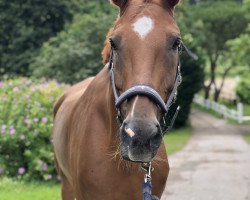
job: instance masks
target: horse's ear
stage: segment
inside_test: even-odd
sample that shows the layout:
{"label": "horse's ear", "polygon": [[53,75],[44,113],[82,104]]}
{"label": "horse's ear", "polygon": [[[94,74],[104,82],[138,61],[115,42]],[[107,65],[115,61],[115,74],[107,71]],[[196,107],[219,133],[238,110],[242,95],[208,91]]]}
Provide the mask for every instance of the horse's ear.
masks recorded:
{"label": "horse's ear", "polygon": [[121,9],[125,6],[128,0],[110,0],[110,2],[114,4],[120,8]]}
{"label": "horse's ear", "polygon": [[167,5],[168,7],[172,9],[178,4],[180,0],[163,0]]}

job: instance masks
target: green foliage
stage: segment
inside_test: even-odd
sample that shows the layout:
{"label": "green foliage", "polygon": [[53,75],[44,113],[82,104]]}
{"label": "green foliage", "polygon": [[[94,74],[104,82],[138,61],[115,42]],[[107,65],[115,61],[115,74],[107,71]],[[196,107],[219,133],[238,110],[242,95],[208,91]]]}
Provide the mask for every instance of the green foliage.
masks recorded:
{"label": "green foliage", "polygon": [[71,15],[68,8],[65,0],[22,0],[24,1],[16,0],[0,0],[0,72],[0,76],[25,75],[30,75],[29,64],[32,58],[37,55],[37,51],[47,39],[54,35],[64,27],[65,22],[71,19]]}
{"label": "green foliage", "polygon": [[249,77],[242,77],[242,78],[238,84],[236,90],[236,92],[238,96],[239,97],[241,102],[248,104],[250,104],[250,81]]}
{"label": "green foliage", "polygon": [[178,94],[176,103],[171,107],[170,111],[170,115],[173,116],[175,110],[178,105],[182,108],[181,109],[179,113],[175,123],[175,127],[182,127],[186,125],[191,108],[192,102],[195,94],[201,89],[204,78],[204,72],[202,66],[202,60],[200,59],[196,61],[191,58],[186,54],[181,55],[181,71],[183,79],[181,84],[178,90]]}
{"label": "green foliage", "polygon": [[248,66],[249,67],[244,69],[243,73],[244,75],[246,71],[245,70],[250,70],[250,31],[250,22],[247,29],[244,33],[243,33],[237,38],[233,40],[228,41],[227,43],[230,49],[230,53],[231,59],[232,59],[234,64],[236,64]]}
{"label": "green foliage", "polygon": [[16,176],[20,178],[44,180],[56,179],[56,174],[53,161],[53,156],[52,147],[50,139],[52,131],[52,109],[54,103],[65,87],[64,85],[59,85],[54,81],[46,82],[43,80],[33,80],[22,78],[18,78],[0,83],[0,108],[1,112],[0,117],[0,171],[6,175],[12,177]]}
{"label": "green foliage", "polygon": [[[247,20],[243,11],[243,7],[239,3],[229,2],[204,3],[196,6],[187,8],[191,10],[190,15],[186,20],[189,27],[192,27],[190,32],[191,32],[201,48],[204,52],[208,58],[216,55],[222,51],[227,49],[226,42],[230,39],[238,37],[242,31],[246,28],[247,24]],[[195,22],[194,19],[198,19]]]}
{"label": "green foliage", "polygon": [[248,134],[245,134],[245,137],[246,141],[250,144],[250,133],[246,133]]}
{"label": "green foliage", "polygon": [[65,30],[61,32],[58,36],[52,38],[42,46],[40,55],[36,58],[31,66],[34,71],[33,75],[40,77],[44,76],[52,78],[55,78],[61,82],[73,83],[81,80],[89,76],[96,74],[102,66],[101,52],[105,38],[105,35],[114,19],[114,15],[108,15],[104,13],[100,13],[95,16],[84,14],[75,16],[73,23],[70,25],[66,26]]}
{"label": "green foliage", "polygon": [[89,14],[94,16],[99,13],[103,13],[110,14],[114,13],[114,10],[110,5],[108,0],[100,0],[96,1],[90,0],[69,0],[71,1],[67,1],[68,6],[70,9],[71,13],[75,15],[78,14]]}
{"label": "green foliage", "polygon": [[[247,27],[248,21],[244,4],[233,1],[201,1],[201,3],[197,3],[196,5],[192,6],[187,5],[182,8],[184,17],[182,17],[181,24],[185,25],[189,41],[191,41],[197,51],[202,59],[204,60],[203,65],[208,67],[207,74],[208,80],[208,84],[204,84],[205,94],[205,98],[208,98],[211,87],[213,85],[215,89],[214,98],[217,102],[221,91],[221,85],[215,84],[215,81],[218,76],[223,76],[223,80],[229,74],[230,70],[235,69],[231,66],[235,66],[229,61],[230,56],[227,53],[229,48],[227,44],[228,40],[234,39],[238,37],[245,29]],[[222,68],[221,70],[219,66]]]}

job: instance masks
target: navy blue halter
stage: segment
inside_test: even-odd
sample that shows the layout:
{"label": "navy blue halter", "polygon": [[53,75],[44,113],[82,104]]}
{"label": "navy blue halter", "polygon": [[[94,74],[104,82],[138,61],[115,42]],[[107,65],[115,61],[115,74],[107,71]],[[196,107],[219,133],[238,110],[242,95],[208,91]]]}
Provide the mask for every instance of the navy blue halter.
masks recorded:
{"label": "navy blue halter", "polygon": [[[177,95],[177,90],[182,81],[182,78],[180,70],[180,60],[179,58],[178,63],[176,77],[173,89],[166,103],[165,103],[163,99],[158,92],[151,87],[147,85],[142,84],[138,84],[130,88],[123,93],[119,97],[115,83],[113,58],[114,52],[113,46],[111,50],[109,62],[109,69],[112,87],[113,92],[115,99],[115,105],[117,109],[117,117],[120,123],[122,124],[124,120],[120,110],[123,103],[128,99],[134,96],[142,95],[147,97],[158,106],[162,114],[162,118],[160,123],[161,129],[163,135],[171,129],[178,114],[180,107],[178,106],[172,119],[169,125],[166,124],[168,112],[171,106],[175,102]],[[142,164],[142,167],[146,172],[143,184],[143,189],[142,196],[143,200],[158,200],[160,199],[152,194],[152,190],[151,175],[152,169],[151,162]],[[198,59],[197,55],[193,54],[182,42],[178,49],[180,54],[182,46],[190,56],[195,60]]]}
{"label": "navy blue halter", "polygon": [[163,99],[157,91],[151,87],[147,85],[142,84],[138,84],[130,88],[123,93],[119,96],[118,95],[117,89],[115,84],[114,69],[113,59],[114,51],[112,47],[109,62],[109,68],[112,87],[113,92],[115,99],[115,105],[117,109],[117,118],[121,124],[124,120],[120,110],[122,104],[128,99],[134,96],[139,95],[146,96],[160,108],[162,115],[162,119],[160,123],[161,127],[162,134],[164,134],[170,130],[177,116],[180,107],[177,108],[174,116],[169,126],[166,123],[167,119],[167,115],[171,105],[175,102],[177,95],[177,90],[182,81],[182,78],[180,70],[180,62],[178,62],[176,77],[174,86],[169,98],[166,103],[165,103]]}

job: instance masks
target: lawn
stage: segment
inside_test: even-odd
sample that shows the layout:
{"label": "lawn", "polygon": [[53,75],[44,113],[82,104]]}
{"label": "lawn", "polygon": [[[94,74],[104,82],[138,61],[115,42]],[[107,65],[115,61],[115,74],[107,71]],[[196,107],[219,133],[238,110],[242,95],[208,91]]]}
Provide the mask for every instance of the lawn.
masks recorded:
{"label": "lawn", "polygon": [[175,130],[174,130],[170,132],[164,137],[164,141],[166,145],[168,155],[169,154],[171,154],[180,150],[184,147],[190,138],[192,134],[191,133],[192,131],[190,127],[188,128],[183,128]]}
{"label": "lawn", "polygon": [[2,178],[4,179],[0,179],[0,199],[3,200],[60,200],[60,185],[58,184],[49,183],[45,184],[37,183],[31,183],[19,182],[11,180],[12,179]]}
{"label": "lawn", "polygon": [[[24,182],[14,181],[10,179],[6,178],[2,178],[1,180],[0,178],[0,200],[60,200],[60,186],[59,184],[47,183],[48,184],[42,183],[38,183],[34,182],[30,183]],[[168,154],[171,154],[182,149],[186,144],[190,138],[191,136],[191,128],[181,128],[183,129],[174,130],[170,132],[164,137],[164,141],[166,145]],[[249,136],[249,140],[250,142],[250,138]]]}
{"label": "lawn", "polygon": [[248,134],[245,134],[245,138],[248,143],[250,143],[250,133],[246,133]]}

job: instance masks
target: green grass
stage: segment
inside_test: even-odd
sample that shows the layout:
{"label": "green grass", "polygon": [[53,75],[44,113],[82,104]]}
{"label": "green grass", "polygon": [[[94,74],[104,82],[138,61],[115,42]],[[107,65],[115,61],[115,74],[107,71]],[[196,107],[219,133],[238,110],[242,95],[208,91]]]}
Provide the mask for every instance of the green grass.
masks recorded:
{"label": "green grass", "polygon": [[186,128],[183,128],[175,130],[172,131],[167,134],[164,138],[165,146],[166,144],[167,153],[170,154],[174,153],[181,150],[187,143],[190,138],[192,134],[190,133],[192,132],[190,127]]}
{"label": "green grass", "polygon": [[29,183],[16,181],[10,180],[12,179],[2,178],[4,179],[0,179],[0,199],[3,200],[60,200],[60,185],[58,184],[48,183],[44,184],[40,183]]}
{"label": "green grass", "polygon": [[247,142],[250,143],[250,133],[246,133],[248,134],[244,134],[246,135],[244,136]]}
{"label": "green grass", "polygon": [[250,116],[250,105],[244,104],[244,114],[248,116]]}

